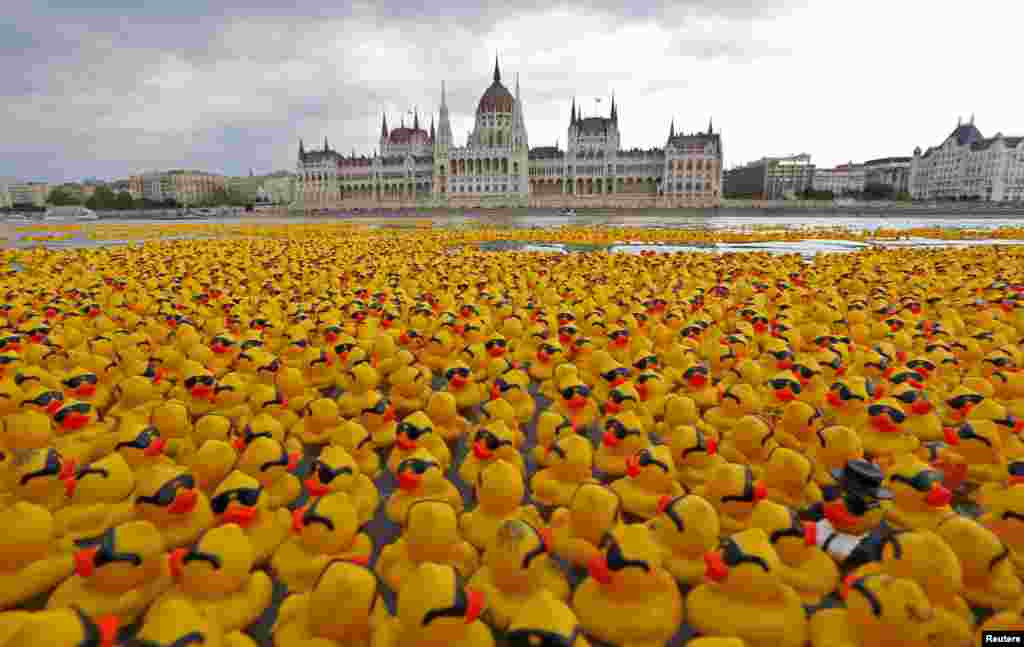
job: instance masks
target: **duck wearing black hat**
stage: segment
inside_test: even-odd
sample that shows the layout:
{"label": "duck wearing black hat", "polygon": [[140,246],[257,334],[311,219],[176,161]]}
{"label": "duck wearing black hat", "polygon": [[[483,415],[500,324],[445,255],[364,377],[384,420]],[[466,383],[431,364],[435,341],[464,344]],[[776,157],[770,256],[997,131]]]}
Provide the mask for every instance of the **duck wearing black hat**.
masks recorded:
{"label": "duck wearing black hat", "polygon": [[881,502],[892,498],[892,493],[882,485],[886,476],[876,464],[861,459],[849,460],[842,469],[831,472],[838,485],[824,502],[808,508],[807,517],[815,523],[815,537],[817,545],[827,552],[845,567],[853,568],[880,558],[884,535],[891,530],[883,520],[884,513]]}

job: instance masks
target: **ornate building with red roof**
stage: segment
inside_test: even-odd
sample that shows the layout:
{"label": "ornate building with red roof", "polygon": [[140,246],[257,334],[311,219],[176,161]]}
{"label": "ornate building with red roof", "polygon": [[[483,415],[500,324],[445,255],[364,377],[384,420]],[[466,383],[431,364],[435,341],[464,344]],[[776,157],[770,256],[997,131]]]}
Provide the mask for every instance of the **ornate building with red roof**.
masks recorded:
{"label": "ornate building with red roof", "polygon": [[389,128],[388,115],[382,115],[378,152],[371,156],[346,156],[331,150],[325,138],[324,150],[306,151],[300,140],[296,193],[298,206],[315,209],[350,206],[455,206],[459,207],[568,206],[704,206],[716,204],[721,200],[722,140],[709,123],[707,132],[677,133],[673,124],[664,148],[623,150],[621,146],[618,106],[613,95],[609,116],[583,116],[573,99],[565,150],[552,145],[530,149],[518,79],[512,92],[503,84],[500,67],[496,59],[491,82],[477,102],[473,127],[461,146],[456,144],[452,131],[445,85],[442,81],[437,122],[432,116],[429,131],[421,126],[418,111],[411,111],[411,127],[402,116],[396,128]]}

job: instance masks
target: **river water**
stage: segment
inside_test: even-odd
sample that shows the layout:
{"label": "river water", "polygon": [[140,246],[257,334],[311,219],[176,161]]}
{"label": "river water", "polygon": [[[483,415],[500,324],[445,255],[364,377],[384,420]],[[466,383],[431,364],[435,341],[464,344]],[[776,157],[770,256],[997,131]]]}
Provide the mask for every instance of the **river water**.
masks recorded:
{"label": "river water", "polygon": [[[969,240],[950,240],[909,235],[912,230],[937,229],[982,232],[1006,228],[1024,228],[1024,215],[920,215],[895,212],[891,215],[838,215],[822,211],[776,214],[763,211],[734,209],[711,211],[599,211],[567,217],[550,210],[511,210],[506,212],[422,213],[409,212],[393,216],[384,215],[280,217],[231,217],[204,219],[139,219],[105,218],[97,223],[85,223],[68,232],[68,223],[39,223],[28,229],[24,223],[3,223],[4,247],[12,249],[40,246],[57,249],[104,246],[139,242],[131,239],[95,240],[87,236],[94,225],[113,225],[127,229],[168,227],[164,240],[191,236],[174,231],[174,225],[304,224],[350,222],[377,228],[404,228],[428,221],[435,227],[463,228],[480,226],[515,229],[550,229],[569,226],[611,227],[625,229],[661,228],[724,231],[786,231],[786,240],[771,242],[704,244],[698,245],[654,245],[631,239],[627,233],[613,244],[600,247],[614,253],[667,252],[690,251],[712,253],[752,251],[775,253],[799,253],[809,258],[819,253],[850,252],[874,246],[893,247],[914,247],[994,245],[1024,245],[1024,233],[1021,240],[987,238],[976,234]],[[507,239],[481,244],[482,249],[562,253],[593,250],[594,246],[531,243],[510,234]],[[835,229],[836,237],[799,239],[799,230]],[[908,235],[900,238],[872,239],[869,233],[880,229],[906,231]],[[31,240],[47,234],[68,236],[57,240]],[[845,234],[867,235],[861,240],[847,240]]]}

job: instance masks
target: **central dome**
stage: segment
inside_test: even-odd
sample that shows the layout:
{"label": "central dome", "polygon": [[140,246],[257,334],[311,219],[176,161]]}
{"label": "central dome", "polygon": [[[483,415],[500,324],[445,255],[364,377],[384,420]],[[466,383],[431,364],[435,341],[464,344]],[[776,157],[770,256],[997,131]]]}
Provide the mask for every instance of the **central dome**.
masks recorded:
{"label": "central dome", "polygon": [[501,83],[500,74],[500,70],[496,59],[493,81],[492,83],[482,96],[478,105],[477,114],[486,113],[512,113],[514,104],[514,98],[507,88]]}

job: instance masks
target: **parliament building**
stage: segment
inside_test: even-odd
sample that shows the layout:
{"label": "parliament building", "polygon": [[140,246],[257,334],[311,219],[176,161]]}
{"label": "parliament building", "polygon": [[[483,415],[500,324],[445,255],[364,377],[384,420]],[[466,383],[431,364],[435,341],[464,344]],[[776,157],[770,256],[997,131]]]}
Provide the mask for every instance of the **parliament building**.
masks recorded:
{"label": "parliament building", "polygon": [[450,125],[445,86],[442,82],[439,113],[425,130],[417,112],[408,127],[403,119],[389,128],[386,114],[382,116],[378,151],[372,156],[344,155],[331,149],[326,137],[321,150],[307,150],[300,139],[294,208],[309,210],[390,207],[495,207],[694,207],[718,205],[722,197],[722,139],[709,122],[706,132],[677,133],[673,122],[664,148],[623,150],[620,144],[619,113],[613,96],[608,117],[582,117],[573,99],[571,106],[565,151],[554,145],[530,148],[517,76],[514,94],[503,83],[497,60],[492,82],[478,101],[473,129],[463,146],[456,146]]}

